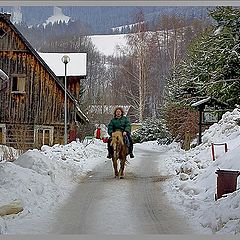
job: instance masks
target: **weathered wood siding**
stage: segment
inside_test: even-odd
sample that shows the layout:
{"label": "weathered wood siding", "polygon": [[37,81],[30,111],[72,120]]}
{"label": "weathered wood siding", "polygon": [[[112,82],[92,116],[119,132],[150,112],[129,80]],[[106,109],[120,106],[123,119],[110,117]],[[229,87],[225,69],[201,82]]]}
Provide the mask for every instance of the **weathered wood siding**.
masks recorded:
{"label": "weathered wood siding", "polygon": [[[9,81],[5,90],[0,92],[0,123],[5,123],[7,135],[6,144],[15,147],[14,143],[22,136],[22,137],[26,136],[26,144],[30,147],[34,147],[34,125],[48,125],[55,126],[54,131],[54,143],[63,143],[64,127],[64,92],[56,82],[52,75],[47,71],[45,67],[28,48],[23,40],[4,21],[0,22],[0,29],[2,28],[6,33],[0,40],[0,68],[7,73],[9,77]],[[25,77],[25,92],[12,92],[12,80],[14,76],[21,76]],[[71,122],[74,117],[74,106],[68,99],[67,103],[68,117],[68,121]]]}
{"label": "weathered wood siding", "polygon": [[[74,97],[78,100],[80,100],[80,77],[68,76],[67,79],[67,87],[68,89]],[[64,86],[65,78],[63,77],[59,77],[59,79]]]}

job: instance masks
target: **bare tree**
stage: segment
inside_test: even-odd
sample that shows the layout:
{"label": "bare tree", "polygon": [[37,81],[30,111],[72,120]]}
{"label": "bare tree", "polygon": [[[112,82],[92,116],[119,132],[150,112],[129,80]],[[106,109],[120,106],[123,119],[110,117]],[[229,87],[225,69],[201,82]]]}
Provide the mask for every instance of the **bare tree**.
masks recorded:
{"label": "bare tree", "polygon": [[135,31],[127,36],[128,48],[128,56],[127,61],[122,63],[122,68],[128,78],[127,82],[125,82],[125,86],[127,91],[126,99],[127,97],[128,101],[134,108],[137,112],[139,122],[142,122],[144,118],[144,114],[146,106],[148,93],[148,78],[150,62],[149,59],[149,34],[147,34],[145,26],[144,16],[141,10],[136,16],[136,21],[135,25],[133,29]]}

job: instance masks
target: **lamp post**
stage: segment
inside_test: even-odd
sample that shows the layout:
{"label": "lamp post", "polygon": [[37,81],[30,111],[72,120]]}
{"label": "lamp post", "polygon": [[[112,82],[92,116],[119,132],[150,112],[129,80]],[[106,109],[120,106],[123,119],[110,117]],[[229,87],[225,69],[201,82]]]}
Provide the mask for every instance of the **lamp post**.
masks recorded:
{"label": "lamp post", "polygon": [[64,89],[65,91],[64,106],[64,144],[67,144],[67,93],[66,95],[67,91],[67,63],[71,62],[70,61],[70,59],[68,55],[64,55],[61,60],[62,60],[62,61],[65,65],[65,76],[64,87],[65,85]]}

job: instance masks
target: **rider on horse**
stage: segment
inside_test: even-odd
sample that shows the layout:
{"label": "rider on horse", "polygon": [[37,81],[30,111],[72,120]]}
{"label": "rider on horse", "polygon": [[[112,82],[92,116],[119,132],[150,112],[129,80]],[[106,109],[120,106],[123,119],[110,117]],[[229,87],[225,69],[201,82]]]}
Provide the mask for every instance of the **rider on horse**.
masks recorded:
{"label": "rider on horse", "polygon": [[[110,122],[108,125],[108,133],[110,136],[111,137],[112,133],[116,131],[122,131],[124,138],[125,136],[128,138],[130,146],[129,145],[129,150],[130,158],[134,158],[133,151],[133,144],[131,136],[131,124],[129,120],[125,115],[124,117],[124,111],[122,107],[116,107],[114,111],[114,117]],[[111,138],[109,138],[108,143],[108,154],[107,158],[112,158],[112,150],[110,145],[111,139]]]}

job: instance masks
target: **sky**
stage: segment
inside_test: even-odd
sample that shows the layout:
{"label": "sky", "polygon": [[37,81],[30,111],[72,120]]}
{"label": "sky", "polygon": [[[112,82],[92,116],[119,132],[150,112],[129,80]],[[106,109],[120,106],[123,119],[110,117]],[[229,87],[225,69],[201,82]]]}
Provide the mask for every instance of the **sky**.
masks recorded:
{"label": "sky", "polygon": [[[168,145],[159,145],[154,141],[134,144],[134,151],[136,156],[127,167],[126,172],[138,165],[138,149],[144,149],[159,152],[159,173],[173,176],[160,184],[163,184],[163,190],[166,194],[169,202],[180,214],[184,214],[194,228],[204,234],[227,234],[234,235],[240,233],[240,203],[239,178],[237,178],[237,188],[234,192],[227,194],[220,198],[215,199],[217,183],[217,170],[240,171],[239,151],[240,147],[240,128],[239,124],[240,116],[240,109],[235,109],[231,112],[225,113],[220,121],[212,125],[208,130],[203,133],[202,144],[187,151],[181,149],[178,143],[174,142]],[[0,210],[9,205],[21,206],[24,210],[16,214],[0,216],[0,234],[39,234],[48,232],[48,227],[54,220],[50,212],[56,211],[77,187],[79,179],[83,178],[94,168],[99,166],[105,162],[107,153],[106,144],[96,138],[92,142],[85,142],[74,141],[66,145],[42,146],[41,150],[31,149],[18,157],[16,150],[1,146],[0,151],[1,158],[0,167]],[[218,144],[227,144],[227,153],[223,145],[215,145],[215,160],[213,161],[211,143]],[[3,159],[3,154],[13,158],[8,161]],[[165,157],[163,161],[161,152],[165,152]]]}

